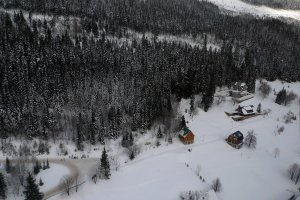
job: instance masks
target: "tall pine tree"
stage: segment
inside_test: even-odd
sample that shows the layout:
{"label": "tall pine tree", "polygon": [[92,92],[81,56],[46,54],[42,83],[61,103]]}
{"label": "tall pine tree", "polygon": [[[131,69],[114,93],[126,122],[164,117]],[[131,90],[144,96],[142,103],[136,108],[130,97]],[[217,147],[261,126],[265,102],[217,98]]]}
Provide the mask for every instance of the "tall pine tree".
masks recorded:
{"label": "tall pine tree", "polygon": [[35,180],[31,174],[29,172],[27,179],[26,178],[27,183],[24,190],[25,200],[42,200],[43,198],[43,194],[39,191],[39,187],[38,186],[35,182]]}
{"label": "tall pine tree", "polygon": [[111,174],[110,170],[110,166],[107,153],[106,152],[105,147],[102,152],[102,155],[100,161],[100,177],[106,179],[110,179]]}
{"label": "tall pine tree", "polygon": [[2,199],[6,199],[7,186],[3,175],[0,171],[0,198]]}

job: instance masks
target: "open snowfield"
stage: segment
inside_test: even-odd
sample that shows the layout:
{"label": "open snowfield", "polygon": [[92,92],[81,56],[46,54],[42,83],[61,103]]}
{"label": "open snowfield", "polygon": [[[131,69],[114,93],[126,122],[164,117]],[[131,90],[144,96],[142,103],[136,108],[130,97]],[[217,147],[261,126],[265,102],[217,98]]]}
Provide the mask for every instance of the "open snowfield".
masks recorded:
{"label": "open snowfield", "polygon": [[[295,186],[288,178],[287,169],[292,163],[300,161],[299,105],[298,100],[287,106],[281,106],[274,103],[275,97],[273,92],[264,100],[258,95],[251,99],[242,103],[244,105],[253,104],[255,107],[258,103],[262,103],[262,110],[269,109],[273,110],[269,115],[257,117],[236,123],[229,117],[225,115],[224,111],[237,106],[230,101],[214,106],[209,112],[205,113],[201,110],[192,118],[185,111],[189,106],[189,100],[182,100],[179,110],[186,118],[189,126],[196,136],[194,144],[185,146],[176,139],[172,145],[163,144],[158,148],[150,148],[143,147],[144,151],[134,160],[123,164],[118,172],[113,171],[111,179],[106,181],[102,180],[95,184],[88,180],[81,187],[78,193],[73,192],[68,198],[65,194],[52,197],[53,200],[67,199],[74,200],[92,200],[96,199],[115,200],[139,199],[148,200],[159,199],[170,200],[179,199],[180,192],[191,190],[197,190],[208,191],[213,180],[219,176],[224,189],[216,195],[222,200],[279,200],[288,199],[291,195],[290,191],[296,191],[299,186]],[[253,130],[257,137],[257,144],[256,149],[249,149],[245,146],[238,150],[231,147],[223,140],[233,132],[239,130],[246,135],[247,131]],[[286,125],[283,120],[283,116],[290,110],[297,115],[297,120]],[[283,83],[286,89],[300,95],[300,83]],[[277,93],[283,86],[280,81],[269,83]],[[201,165],[200,174],[206,181],[202,182],[196,174],[197,165]],[[284,132],[279,135],[275,133],[279,126],[285,126]],[[275,159],[274,152],[275,147],[280,150],[279,156]],[[148,135],[144,135],[144,143],[152,140]],[[187,149],[192,149],[191,153]]]}
{"label": "open snowfield", "polygon": [[40,186],[41,191],[44,192],[45,192],[55,187],[59,184],[60,184],[61,178],[70,174],[70,172],[68,168],[62,165],[56,164],[51,164],[51,166],[49,169],[43,170],[36,176],[36,180],[39,184],[40,177],[41,178],[44,184],[43,186]]}
{"label": "open snowfield", "polygon": [[300,11],[298,10],[294,10],[276,9],[265,6],[259,6],[248,4],[239,0],[207,0],[218,6],[219,8],[234,12],[235,13],[249,14],[261,17],[265,17],[265,16],[269,17],[280,18],[287,18],[295,20],[300,21]]}

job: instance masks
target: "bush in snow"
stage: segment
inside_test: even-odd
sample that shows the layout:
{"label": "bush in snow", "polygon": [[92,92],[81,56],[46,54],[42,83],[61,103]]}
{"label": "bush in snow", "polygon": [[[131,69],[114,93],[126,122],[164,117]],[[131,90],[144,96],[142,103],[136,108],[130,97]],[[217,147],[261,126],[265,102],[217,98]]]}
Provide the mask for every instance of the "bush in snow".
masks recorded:
{"label": "bush in snow", "polygon": [[222,185],[219,178],[216,178],[212,183],[211,188],[216,192],[220,192],[222,189]]}
{"label": "bush in snow", "polygon": [[253,130],[250,130],[250,132],[249,130],[245,139],[245,142],[244,142],[247,147],[252,148],[256,148],[257,140],[256,136],[255,135]]}
{"label": "bush in snow", "polygon": [[297,98],[297,95],[291,91],[291,92],[287,94],[284,104],[287,105],[289,104]]}
{"label": "bush in snow", "polygon": [[285,115],[284,116],[283,118],[285,123],[288,124],[286,123],[290,123],[295,120],[296,120],[296,117],[294,113],[290,111]]}
{"label": "bush in snow", "polygon": [[297,98],[297,95],[291,91],[292,92],[286,93],[288,92],[284,89],[283,89],[277,94],[276,98],[275,103],[282,105],[283,103],[283,105],[287,105]]}
{"label": "bush in snow", "polygon": [[280,153],[280,149],[276,147],[273,151],[274,157],[277,158],[278,157]]}
{"label": "bush in snow", "polygon": [[277,128],[277,133],[279,136],[282,132],[283,133],[285,127],[283,126],[279,127],[277,127],[278,129]]}
{"label": "bush in snow", "polygon": [[284,88],[280,91],[279,91],[276,97],[275,102],[276,103],[280,105],[283,104],[286,98],[287,93],[285,89]]}
{"label": "bush in snow", "polygon": [[261,81],[260,84],[261,84],[258,89],[260,94],[262,98],[266,98],[270,93],[271,91],[271,87],[267,82]]}
{"label": "bush in snow", "polygon": [[140,153],[141,149],[138,145],[136,145],[136,144],[128,148],[127,152],[130,159],[132,160],[133,159]]}
{"label": "bush in snow", "polygon": [[296,184],[299,182],[300,178],[300,165],[296,163],[295,163],[291,165],[290,165],[288,169],[288,172],[290,180],[294,181],[295,185]]}
{"label": "bush in snow", "polygon": [[208,196],[206,192],[198,191],[188,191],[184,192],[181,192],[180,195],[180,199],[183,200],[205,200],[209,197]]}

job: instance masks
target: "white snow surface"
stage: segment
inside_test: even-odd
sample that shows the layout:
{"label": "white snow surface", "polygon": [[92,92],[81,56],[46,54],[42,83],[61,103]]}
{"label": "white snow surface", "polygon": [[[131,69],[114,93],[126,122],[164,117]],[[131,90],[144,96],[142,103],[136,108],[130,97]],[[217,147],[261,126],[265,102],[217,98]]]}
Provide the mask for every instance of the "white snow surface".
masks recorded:
{"label": "white snow surface", "polygon": [[[284,86],[288,90],[300,95],[300,83],[284,83],[280,81],[270,82],[272,92],[265,100],[256,94],[254,98],[241,103],[242,106],[251,105],[257,106],[261,102],[262,110],[269,109],[273,110],[267,115],[260,116],[243,121],[235,122],[223,112],[238,106],[227,98],[226,102],[214,106],[206,113],[199,109],[197,113],[192,117],[184,111],[189,109],[189,100],[181,100],[178,112],[185,115],[188,127],[195,135],[195,143],[191,145],[184,145],[175,137],[173,144],[169,145],[163,141],[160,147],[155,147],[155,133],[149,133],[139,136],[138,142],[142,147],[142,153],[132,161],[124,160],[125,155],[121,154],[120,148],[112,145],[107,146],[110,155],[115,154],[121,155],[122,164],[119,172],[112,171],[112,176],[110,180],[101,180],[96,184],[88,180],[80,188],[78,193],[73,192],[69,197],[65,195],[58,195],[50,198],[54,200],[68,199],[73,200],[92,200],[96,199],[113,200],[123,200],[136,199],[151,200],[155,199],[174,200],[178,199],[181,192],[193,190],[209,191],[213,180],[219,177],[222,184],[222,191],[216,194],[220,200],[281,200],[287,198],[291,192],[299,189],[287,178],[287,168],[294,162],[299,163],[300,147],[299,112],[299,98],[286,107],[274,103],[275,98],[274,91],[279,92]],[[238,130],[245,134],[252,129],[257,137],[257,144],[256,149],[249,149],[245,146],[238,150],[228,145],[225,141],[226,136]],[[286,125],[283,120],[283,116],[289,111],[293,111],[298,119]],[[201,166],[200,175],[205,179],[203,183],[196,174],[197,165]],[[285,126],[284,132],[279,135],[275,133],[279,126]],[[280,150],[279,156],[275,159],[274,152],[275,147]],[[196,101],[200,98],[196,95]]]}
{"label": "white snow surface", "polygon": [[59,184],[60,184],[61,178],[65,176],[70,174],[70,172],[68,168],[62,165],[56,164],[50,164],[50,168],[45,170],[41,170],[39,174],[36,177],[36,183],[39,183],[40,177],[44,183],[44,185],[42,186],[40,186],[40,190],[43,192],[47,191],[53,188]]}
{"label": "white snow surface", "polygon": [[207,0],[209,1],[216,5],[220,8],[226,10],[231,11],[235,13],[249,14],[254,15],[260,17],[264,17],[285,18],[291,19],[295,20],[300,21],[300,10],[296,10],[276,9],[265,6],[259,6],[250,4],[243,2],[240,0]]}

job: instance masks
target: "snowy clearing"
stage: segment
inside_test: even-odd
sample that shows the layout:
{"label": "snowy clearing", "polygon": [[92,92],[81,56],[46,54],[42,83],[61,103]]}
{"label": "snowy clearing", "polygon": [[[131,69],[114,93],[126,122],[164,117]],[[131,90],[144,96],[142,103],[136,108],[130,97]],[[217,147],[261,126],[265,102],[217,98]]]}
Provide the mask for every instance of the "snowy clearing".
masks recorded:
{"label": "snowy clearing", "polygon": [[43,170],[36,176],[36,180],[38,184],[40,179],[41,178],[44,184],[43,186],[40,186],[40,188],[42,192],[45,192],[55,187],[59,184],[60,184],[61,178],[65,176],[70,174],[70,172],[68,168],[66,166],[58,164],[51,164],[51,166],[49,169]]}
{"label": "snowy clearing", "polygon": [[298,10],[294,10],[276,9],[265,6],[257,6],[249,4],[246,3],[239,0],[208,0],[218,6],[219,8],[230,11],[240,14],[249,14],[260,17],[264,17],[285,18],[291,19],[295,20],[300,21],[300,11]]}
{"label": "snowy clearing", "polygon": [[[186,116],[189,127],[196,136],[194,144],[185,146],[176,138],[171,146],[164,143],[159,147],[148,149],[144,146],[144,151],[134,160],[122,164],[121,169],[117,172],[113,171],[112,179],[105,181],[101,180],[96,185],[89,180],[80,189],[78,193],[73,192],[68,198],[65,194],[55,196],[50,199],[89,200],[103,198],[108,200],[129,199],[142,199],[149,200],[158,199],[171,200],[178,199],[181,192],[192,190],[208,191],[213,180],[219,176],[224,189],[216,195],[222,200],[236,200],[240,199],[247,200],[259,199],[270,200],[280,200],[290,197],[290,191],[297,191],[298,186],[293,184],[287,176],[287,169],[290,164],[299,161],[300,147],[299,118],[291,123],[285,124],[282,117],[290,110],[298,116],[299,107],[298,100],[287,106],[278,105],[274,103],[275,98],[274,91],[279,92],[284,86],[288,90],[300,95],[300,83],[283,83],[276,81],[270,83],[273,91],[265,100],[257,95],[252,99],[245,101],[241,105],[255,105],[262,104],[262,110],[267,109],[273,110],[266,116],[260,116],[243,121],[237,122],[225,115],[224,111],[236,106],[229,100],[219,105],[215,105],[210,111],[206,113],[199,109],[197,114],[192,118],[184,111],[189,109],[189,100],[181,100],[179,111]],[[257,137],[257,144],[256,149],[250,149],[245,146],[238,150],[231,147],[224,141],[227,136],[238,129],[245,135],[252,129]],[[276,129],[281,126],[285,126],[284,132],[276,135]],[[197,166],[201,166],[200,175],[205,179],[204,183],[197,175]],[[280,153],[276,158],[274,154],[274,148],[280,149]],[[152,138],[144,135],[144,143]],[[119,151],[111,146],[111,153]]]}

